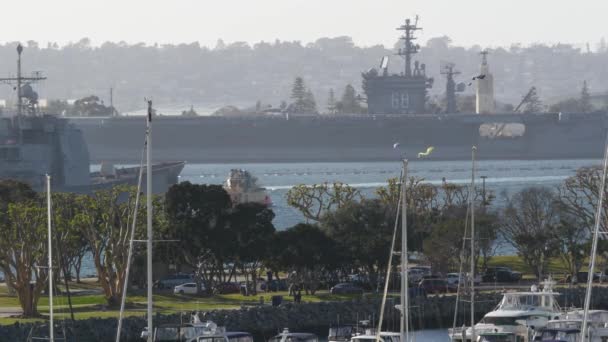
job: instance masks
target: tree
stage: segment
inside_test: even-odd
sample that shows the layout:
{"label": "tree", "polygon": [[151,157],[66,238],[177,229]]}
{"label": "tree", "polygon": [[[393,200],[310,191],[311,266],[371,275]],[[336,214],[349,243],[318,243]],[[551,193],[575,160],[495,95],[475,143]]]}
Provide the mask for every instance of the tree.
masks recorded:
{"label": "tree", "polygon": [[302,184],[293,187],[286,193],[287,203],[291,206],[299,210],[307,220],[319,221],[323,215],[335,208],[339,208],[348,203],[362,198],[360,191],[346,184],[339,182],[335,182],[332,184],[327,183],[319,184],[315,184],[310,186]]}
{"label": "tree", "polygon": [[48,281],[47,258],[48,254],[46,224],[46,210],[43,200],[24,200],[22,201],[9,203],[6,211],[1,212],[4,218],[0,226],[0,268],[4,274],[7,285],[16,292],[24,317],[33,317],[38,316],[37,304],[40,296]]}
{"label": "tree", "polygon": [[285,270],[289,270],[291,275],[290,280],[296,285],[302,284],[306,293],[315,294],[323,277],[342,265],[337,243],[326,235],[317,225],[305,224],[302,223],[283,231],[277,232],[272,244],[272,255],[269,255],[269,265]]}
{"label": "tree", "polygon": [[268,246],[275,232],[272,222],[275,216],[272,210],[260,203],[251,202],[236,205],[229,213],[228,223],[233,234],[235,246],[234,253],[234,257],[247,279],[250,274],[252,280],[254,293],[257,286],[258,271],[263,260],[268,257],[269,250]]}
{"label": "tree", "polygon": [[341,100],[338,104],[338,109],[340,113],[349,114],[358,114],[362,112],[362,109],[358,101],[356,92],[353,86],[349,84],[347,84],[344,90]]}
{"label": "tree", "polygon": [[[601,167],[584,167],[577,170],[575,175],[566,179],[558,189],[559,193],[560,209],[566,214],[575,218],[579,226],[585,228],[590,236],[593,230],[601,185],[602,170]],[[602,217],[607,217],[608,209],[608,203],[604,200],[602,211]],[[600,220],[600,227],[604,232],[608,227],[606,220]],[[607,198],[608,192],[604,188],[604,198]]]}
{"label": "tree", "polygon": [[304,113],[306,108],[306,104],[307,90],[303,78],[299,76],[295,78],[292,88],[291,94],[291,98],[293,101],[292,105],[295,113]]}
{"label": "tree", "polygon": [[593,111],[593,106],[591,102],[591,98],[588,87],[587,82],[588,81],[584,81],[579,102],[580,104],[580,111],[584,113],[588,113],[592,111]]}
{"label": "tree", "polygon": [[507,200],[507,204],[502,215],[500,225],[501,233],[505,240],[513,246],[526,265],[532,269],[537,277],[541,279],[545,273],[550,257],[555,256],[556,244],[554,230],[559,221],[555,194],[546,188],[536,187],[522,189]]}
{"label": "tree", "polygon": [[174,232],[173,238],[180,240],[181,247],[180,260],[196,270],[196,282],[200,293],[203,283],[209,292],[216,282],[224,281],[225,272],[224,266],[234,249],[235,236],[233,231],[227,229],[228,213],[232,207],[230,196],[220,185],[198,185],[187,182],[182,182],[171,187],[166,194],[165,198],[167,218]]}
{"label": "tree", "polygon": [[386,269],[388,261],[387,255],[390,251],[391,241],[395,221],[394,210],[387,208],[380,200],[374,199],[372,200],[362,200],[358,202],[351,201],[334,211],[326,213],[323,217],[321,224],[323,229],[331,238],[339,243],[346,259],[351,261],[356,269],[363,269],[370,277],[370,286],[375,287],[377,284],[378,274]]}
{"label": "tree", "polygon": [[550,112],[554,112],[571,113],[579,112],[581,109],[581,105],[579,100],[577,99],[570,98],[570,99],[563,100],[550,106],[549,109]]}
{"label": "tree", "polygon": [[80,116],[110,116],[114,113],[115,109],[109,106],[105,106],[98,96],[92,95],[79,99],[75,101],[72,107],[71,115]]}
{"label": "tree", "polygon": [[565,266],[568,272],[572,277],[576,277],[584,262],[589,253],[590,248],[588,231],[580,223],[576,217],[564,213],[560,210],[562,213],[560,220],[553,231],[553,238],[556,242],[557,254]]}
{"label": "tree", "polygon": [[76,281],[80,283],[80,271],[83,257],[89,250],[89,246],[81,228],[77,220],[78,202],[79,195],[71,193],[52,193],[53,213],[53,224],[57,261],[58,259],[65,277],[69,280],[71,276],[68,270],[73,267],[76,273]]}
{"label": "tree", "polygon": [[327,110],[329,114],[335,114],[337,108],[335,96],[333,88],[332,87],[329,91],[327,105]]}
{"label": "tree", "polygon": [[307,113],[311,113],[316,114],[317,112],[316,99],[315,101],[314,95],[311,90],[307,90],[305,94],[304,103],[304,112]]}
{"label": "tree", "polygon": [[[78,212],[76,220],[81,229],[90,248],[100,284],[108,305],[115,306],[119,304],[122,295],[126,272],[130,233],[134,214],[138,215],[135,238],[142,238],[146,229],[146,208],[135,208],[136,189],[130,186],[120,185],[107,190],[100,190],[89,196],[85,195],[78,198]],[[155,232],[164,230],[158,217],[162,215],[161,206],[158,198],[154,199],[155,213],[154,222]],[[145,203],[145,199],[141,199],[142,203]]]}

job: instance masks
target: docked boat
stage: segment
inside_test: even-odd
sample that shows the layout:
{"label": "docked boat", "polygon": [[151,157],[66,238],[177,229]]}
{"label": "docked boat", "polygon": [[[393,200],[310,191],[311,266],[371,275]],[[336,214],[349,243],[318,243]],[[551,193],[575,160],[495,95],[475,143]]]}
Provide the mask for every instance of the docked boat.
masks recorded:
{"label": "docked boat", "polygon": [[[229,332],[223,327],[218,326],[214,322],[209,321],[202,322],[199,318],[198,313],[193,314],[189,323],[181,324],[167,324],[161,325],[154,329],[153,341],[176,342],[253,342],[253,336],[247,332]],[[141,337],[147,340],[148,334],[145,328]]]}
{"label": "docked boat", "polygon": [[319,340],[317,336],[313,333],[295,332],[290,332],[288,328],[285,328],[281,333],[271,338],[268,342],[318,342]]}
{"label": "docked boat", "polygon": [[365,331],[357,325],[349,324],[345,325],[331,325],[329,328],[327,340],[329,342],[347,342],[351,340],[355,336],[361,333],[364,333]]}
{"label": "docked boat", "polygon": [[272,201],[265,188],[258,185],[257,180],[250,172],[243,169],[232,169],[224,184],[224,188],[230,196],[234,204],[253,202],[259,203],[268,206],[272,206]]}
{"label": "docked boat", "polygon": [[[500,302],[494,310],[486,314],[475,326],[475,335],[479,337],[478,341],[490,342],[497,341],[530,342],[534,333],[546,327],[549,321],[559,319],[561,315],[561,310],[555,297],[560,294],[553,291],[554,282],[550,280],[544,283],[544,288],[539,291],[534,285],[529,292],[505,292]],[[471,342],[472,331],[471,327],[449,328],[449,334],[451,341],[466,342]]]}
{"label": "docked boat", "polygon": [[581,310],[567,312],[557,320],[552,320],[547,323],[546,327],[536,332],[533,339],[535,341],[554,341],[575,342],[579,341],[598,342],[604,342],[608,340],[608,311],[602,310],[590,310],[588,313],[588,327],[585,340],[582,338],[581,330],[584,312]]}
{"label": "docked boat", "polygon": [[[379,336],[379,342],[400,342],[400,332],[380,332]],[[350,341],[353,342],[376,342],[378,339],[378,334],[364,334],[362,335],[358,335],[353,337]]]}

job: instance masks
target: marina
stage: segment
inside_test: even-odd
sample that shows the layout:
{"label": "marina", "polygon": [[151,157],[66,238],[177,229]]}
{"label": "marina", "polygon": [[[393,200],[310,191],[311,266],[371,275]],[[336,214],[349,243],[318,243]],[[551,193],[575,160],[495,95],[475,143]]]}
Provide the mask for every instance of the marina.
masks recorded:
{"label": "marina", "polygon": [[[454,48],[447,36],[429,39],[426,45],[417,44],[423,32],[419,15],[400,20],[390,56],[382,45],[356,74],[359,84],[345,83],[342,96],[337,96],[329,82],[316,80],[312,56],[281,54],[284,61],[301,60],[289,90],[284,78],[253,107],[241,109],[227,102],[210,115],[199,115],[192,104],[179,115],[165,115],[152,97],[173,89],[187,89],[185,98],[176,91],[170,97],[177,102],[191,96],[206,97],[211,88],[196,86],[202,78],[208,83],[214,78],[202,72],[209,51],[222,54],[215,64],[243,60],[237,71],[245,85],[219,84],[225,92],[262,86],[250,77],[257,68],[279,75],[285,65],[268,61],[264,66],[247,64],[248,55],[266,47],[269,52],[278,45],[302,46],[300,41],[256,44],[218,42],[215,48],[181,44],[175,55],[147,71],[154,81],[140,84],[146,107],[144,115],[127,115],[115,107],[114,97],[137,81],[124,78],[130,70],[86,70],[87,78],[114,74],[107,103],[95,90],[56,77],[61,74],[49,64],[51,78],[39,70],[29,72],[42,50],[53,50],[61,60],[74,58],[74,71],[86,74],[74,57],[83,51],[130,47],[125,41],[93,46],[88,38],[61,48],[50,43],[43,49],[35,41],[8,43],[15,49],[16,73],[0,79],[0,84],[9,85],[10,98],[0,100],[0,341],[296,342],[607,342],[608,338],[608,273],[606,202],[608,171],[608,95],[591,94],[585,78],[579,95],[542,104],[536,84],[517,82],[521,100],[505,104],[501,79],[537,80],[537,74],[517,75],[499,65],[505,56],[522,49],[514,44],[510,49],[474,47],[477,58],[464,67],[443,59],[432,69],[426,62]],[[357,57],[340,55],[335,42],[359,49],[350,37],[323,38],[305,47],[324,51],[344,81],[345,65]],[[137,43],[137,54],[121,56],[138,69],[173,45]],[[45,99],[45,82],[59,82],[74,99]],[[567,49],[590,58],[608,52],[606,42],[598,51],[573,49],[571,45],[554,45],[553,51]],[[189,71],[163,80],[161,69],[179,65]],[[327,92],[327,105],[315,101],[316,88]],[[519,70],[541,67],[522,57]],[[256,17],[259,29],[268,23]],[[231,98],[218,96],[216,104]],[[263,101],[280,101],[277,107]]]}

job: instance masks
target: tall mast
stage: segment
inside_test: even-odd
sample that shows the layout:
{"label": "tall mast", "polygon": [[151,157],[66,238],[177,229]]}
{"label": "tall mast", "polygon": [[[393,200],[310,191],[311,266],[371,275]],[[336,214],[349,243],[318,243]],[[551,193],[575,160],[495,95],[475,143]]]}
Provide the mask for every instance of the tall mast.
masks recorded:
{"label": "tall mast", "polygon": [[418,17],[417,16],[414,24],[411,24],[410,18],[405,20],[405,24],[397,28],[398,31],[404,31],[404,35],[399,38],[404,41],[404,47],[399,49],[397,55],[402,56],[405,60],[405,77],[412,77],[411,65],[411,61],[412,55],[417,53],[420,47],[419,45],[412,43],[416,39],[414,36],[415,31],[423,29],[417,26]]}
{"label": "tall mast", "polygon": [[17,91],[18,105],[17,112],[20,117],[22,114],[22,104],[21,87],[21,83],[22,79],[21,74],[21,55],[23,50],[23,46],[20,44],[18,44],[17,49],[18,54],[17,67]]}
{"label": "tall mast", "polygon": [[148,104],[147,131],[148,131],[147,141],[146,156],[147,161],[146,188],[147,222],[147,296],[148,336],[148,342],[152,342],[154,333],[153,328],[153,297],[152,284],[153,280],[152,273],[152,243],[153,239],[152,220],[153,211],[152,208],[152,165],[151,160],[152,138],[152,101],[149,99]]}
{"label": "tall mast", "polygon": [[401,307],[400,334],[400,341],[407,342],[409,338],[409,307],[408,274],[408,264],[407,241],[407,199],[406,195],[407,179],[407,173],[408,161],[405,157],[403,160],[403,176],[401,184],[402,210],[402,224],[401,259]]}
{"label": "tall mast", "polygon": [[54,325],[53,302],[53,271],[52,264],[52,246],[51,229],[52,225],[51,218],[51,176],[47,174],[46,176],[47,186],[47,212],[48,234],[48,275],[49,297],[49,340],[52,342],[54,341]]}
{"label": "tall mast", "polygon": [[471,341],[475,341],[475,306],[474,304],[475,288],[475,222],[475,161],[476,148],[474,145],[472,148],[472,167],[471,190],[470,197],[471,195],[471,235],[470,242],[471,240],[470,271],[470,303],[471,329],[472,333],[471,337]]}
{"label": "tall mast", "polygon": [[600,232],[600,223],[602,219],[603,203],[606,184],[606,175],[608,171],[608,137],[606,138],[605,150],[602,179],[601,180],[601,186],[599,190],[599,195],[596,213],[595,216],[595,224],[592,243],[591,258],[588,274],[586,295],[585,296],[583,319],[581,331],[581,341],[586,341],[588,332],[587,321],[588,323],[588,313],[590,305],[592,289],[592,284],[595,265],[596,260],[598,239]]}
{"label": "tall mast", "polygon": [[35,83],[38,81],[44,80],[47,78],[42,76],[40,72],[35,72],[29,77],[23,77],[22,74],[21,61],[21,57],[23,50],[23,46],[20,44],[18,44],[17,49],[18,56],[17,63],[17,77],[0,78],[0,83],[12,85],[16,84],[17,98],[17,113],[20,117],[23,113],[23,101],[22,86],[25,81],[25,84]]}

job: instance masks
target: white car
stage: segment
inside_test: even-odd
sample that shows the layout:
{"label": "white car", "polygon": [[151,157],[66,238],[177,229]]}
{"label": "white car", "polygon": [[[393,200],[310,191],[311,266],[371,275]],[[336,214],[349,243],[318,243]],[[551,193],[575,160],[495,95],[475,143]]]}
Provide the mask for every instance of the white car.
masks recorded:
{"label": "white car", "polygon": [[[174,294],[197,294],[197,288],[196,283],[186,283],[174,287]],[[200,289],[204,291],[204,286]]]}

